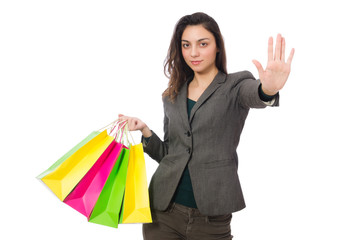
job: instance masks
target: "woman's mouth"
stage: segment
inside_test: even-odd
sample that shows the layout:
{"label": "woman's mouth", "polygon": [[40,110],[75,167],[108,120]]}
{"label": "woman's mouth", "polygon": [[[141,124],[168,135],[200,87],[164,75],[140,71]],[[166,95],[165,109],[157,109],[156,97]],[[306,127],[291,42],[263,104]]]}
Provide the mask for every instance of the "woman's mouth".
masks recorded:
{"label": "woman's mouth", "polygon": [[202,61],[192,61],[190,62],[194,65],[199,65]]}

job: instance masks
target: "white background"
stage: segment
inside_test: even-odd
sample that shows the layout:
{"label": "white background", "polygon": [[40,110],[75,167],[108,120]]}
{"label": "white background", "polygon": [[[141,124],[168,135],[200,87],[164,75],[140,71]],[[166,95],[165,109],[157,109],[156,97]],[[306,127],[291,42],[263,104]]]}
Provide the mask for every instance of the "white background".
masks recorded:
{"label": "white background", "polygon": [[[29,238],[44,239],[142,239],[141,224],[123,225],[116,229],[88,223],[84,217],[60,201],[35,177],[91,132],[100,128],[117,118],[118,113],[140,117],[161,137],[163,117],[161,95],[168,81],[163,72],[163,64],[175,24],[182,16],[199,11],[206,12],[218,22],[225,40],[229,72],[248,70],[259,77],[251,59],[256,59],[266,66],[268,37],[282,33],[286,38],[288,55],[292,46],[296,49],[290,77],[281,94],[280,107],[251,111],[243,132],[238,150],[240,160],[239,175],[246,200],[247,208],[233,215],[232,230],[235,239],[255,240],[266,239],[312,239],[362,239],[362,227],[361,108],[361,17],[358,1],[318,1],[314,0],[294,1],[194,1],[125,1],[35,0],[29,1],[3,0],[0,4],[0,78],[1,150],[0,185],[1,239]],[[152,176],[157,164],[146,156],[148,180]],[[133,133],[137,142],[140,138],[140,133]]]}

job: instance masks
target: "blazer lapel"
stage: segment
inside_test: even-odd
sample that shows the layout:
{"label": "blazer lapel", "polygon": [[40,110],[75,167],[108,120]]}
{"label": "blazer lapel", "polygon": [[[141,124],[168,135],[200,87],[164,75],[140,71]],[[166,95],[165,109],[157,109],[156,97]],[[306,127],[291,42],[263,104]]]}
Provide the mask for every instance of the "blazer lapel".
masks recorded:
{"label": "blazer lapel", "polygon": [[[189,123],[191,123],[195,113],[210,96],[221,86],[221,84],[225,82],[226,78],[226,74],[220,71],[217,74],[214,79],[211,83],[202,94],[192,109],[190,115],[189,119]],[[186,98],[187,96],[187,85],[186,87]]]}

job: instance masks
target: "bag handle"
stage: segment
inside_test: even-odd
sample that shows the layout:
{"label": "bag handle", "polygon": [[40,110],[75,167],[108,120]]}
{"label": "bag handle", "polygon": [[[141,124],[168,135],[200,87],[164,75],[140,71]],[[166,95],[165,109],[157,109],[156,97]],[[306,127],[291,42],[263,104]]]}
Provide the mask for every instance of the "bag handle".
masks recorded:
{"label": "bag handle", "polygon": [[[123,144],[125,139],[127,140],[128,145],[135,145],[135,142],[131,133],[128,128],[128,124],[127,120],[119,121],[119,119],[113,121],[104,127],[98,130],[98,132],[101,132],[107,129],[109,133],[107,134],[111,135],[115,135],[114,137],[116,141]],[[131,137],[132,143],[130,140],[129,135]]]}
{"label": "bag handle", "polygon": [[115,137],[115,141],[123,144],[123,140],[124,136],[125,127],[128,123],[125,121],[123,121],[118,124],[117,133]]}
{"label": "bag handle", "polygon": [[[119,127],[118,132],[122,131],[121,137],[120,137],[118,141],[122,141],[121,142],[123,145],[126,140],[128,144],[127,144],[128,146],[132,145],[133,142],[133,145],[135,145],[135,142],[132,135],[131,136],[131,132],[129,130],[128,126],[128,122],[125,122],[125,123],[121,125],[120,123]],[[131,143],[130,139],[132,140],[132,142]],[[132,137],[130,138],[129,139],[129,136]]]}
{"label": "bag handle", "polygon": [[127,128],[126,135],[127,139],[129,142],[128,137],[128,133],[130,135],[133,143],[135,146],[135,142],[131,133],[131,131],[129,131],[128,126],[127,124]]}
{"label": "bag handle", "polygon": [[118,120],[115,120],[110,123],[104,127],[98,130],[98,132],[101,132],[105,130],[106,129],[110,128],[111,125],[114,125],[112,127],[116,124],[118,124],[116,123],[120,120],[116,119]]}

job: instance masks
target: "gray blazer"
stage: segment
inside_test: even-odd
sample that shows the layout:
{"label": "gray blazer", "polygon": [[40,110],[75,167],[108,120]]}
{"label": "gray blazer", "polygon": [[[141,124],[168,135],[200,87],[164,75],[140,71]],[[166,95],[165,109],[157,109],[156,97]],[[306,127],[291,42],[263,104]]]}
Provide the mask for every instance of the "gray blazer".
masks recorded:
{"label": "gray blazer", "polygon": [[[188,84],[183,85],[174,103],[170,102],[167,97],[163,99],[164,109],[164,138],[163,142],[154,132],[146,145],[144,140],[144,151],[152,158],[157,161],[159,165],[152,178],[149,189],[151,208],[162,211],[166,210],[173,196],[186,165],[188,165],[196,202],[201,213],[209,216],[227,214],[243,209],[245,204],[237,172],[238,166],[238,157],[236,151],[244,124],[250,108],[263,108],[267,106],[265,102],[261,101],[258,94],[259,80],[256,80],[250,72],[244,71],[231,74],[226,74],[219,72],[212,82],[200,97],[192,109],[189,119],[187,111],[187,94]],[[277,95],[273,106],[279,106],[279,96]]]}

